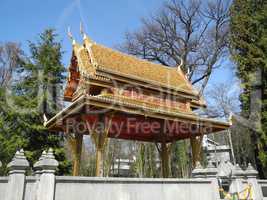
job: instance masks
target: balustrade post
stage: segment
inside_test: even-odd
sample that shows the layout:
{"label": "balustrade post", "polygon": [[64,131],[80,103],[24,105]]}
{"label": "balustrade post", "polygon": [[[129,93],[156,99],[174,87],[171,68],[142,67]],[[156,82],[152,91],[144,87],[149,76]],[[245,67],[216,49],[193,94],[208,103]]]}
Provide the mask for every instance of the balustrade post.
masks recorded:
{"label": "balustrade post", "polygon": [[56,160],[55,159],[52,148],[51,150],[50,148],[46,155],[44,151],[41,159],[36,163],[35,168],[36,166],[39,171],[40,169],[40,177],[37,198],[37,200],[54,200],[55,186],[55,173],[56,169],[58,166],[58,161]]}
{"label": "balustrade post", "polygon": [[29,167],[29,163],[26,158],[24,154],[24,152],[22,149],[19,151],[17,151],[13,159],[12,160],[7,166],[9,170],[9,176],[8,187],[7,191],[6,200],[23,200],[24,196],[25,186],[25,175],[26,171]]}
{"label": "balustrade post", "polygon": [[257,179],[258,173],[253,167],[251,164],[252,163],[249,163],[247,169],[245,171],[245,175],[247,178],[248,183],[251,187],[252,188],[251,195],[253,200],[259,200],[263,199],[263,196],[261,188],[259,184],[258,183]]}
{"label": "balustrade post", "polygon": [[230,185],[229,192],[233,194],[234,193],[238,193],[244,189],[244,185],[243,183],[245,176],[244,170],[241,169],[239,165],[240,164],[236,164],[234,167],[234,169],[232,171],[232,179]]}

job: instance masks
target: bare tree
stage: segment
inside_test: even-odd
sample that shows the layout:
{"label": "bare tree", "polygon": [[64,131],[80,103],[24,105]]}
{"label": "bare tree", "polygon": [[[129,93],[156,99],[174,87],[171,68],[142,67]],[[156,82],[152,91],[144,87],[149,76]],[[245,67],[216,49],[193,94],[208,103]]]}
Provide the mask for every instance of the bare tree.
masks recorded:
{"label": "bare tree", "polygon": [[228,119],[228,117],[232,114],[238,114],[240,111],[240,106],[239,95],[241,91],[240,90],[239,85],[233,86],[236,84],[234,83],[222,83],[218,84],[214,84],[210,89],[208,89],[205,95],[207,100],[208,100],[208,105],[207,109],[204,110],[204,114],[212,118],[223,118]]}
{"label": "bare tree", "polygon": [[223,133],[217,134],[212,134],[208,137],[210,137],[221,144],[227,144],[231,147],[233,162],[239,163],[241,165],[248,162],[255,163],[255,160],[253,154],[253,147],[249,133],[248,127],[251,127],[251,123],[247,120],[239,116],[240,112],[240,100],[239,102],[240,86],[238,85],[234,86],[233,87],[234,83],[220,83],[212,86],[206,93],[208,101],[208,108],[204,112],[204,114],[210,117],[215,118],[228,118],[232,112],[233,116],[234,114],[231,128]]}
{"label": "bare tree", "polygon": [[11,42],[7,42],[9,43],[1,44],[0,45],[0,86],[5,86],[10,79],[11,79],[12,75],[13,72],[18,65],[20,58],[22,54],[22,51],[17,43]]}
{"label": "bare tree", "polygon": [[[134,32],[130,32],[126,33],[126,41],[119,48],[128,53],[148,60],[157,62],[167,66],[177,66],[182,64],[182,68],[187,75],[190,81],[194,84],[199,84],[200,88],[200,96],[207,84],[213,69],[220,66],[220,63],[227,52],[227,48],[229,28],[229,14],[230,0],[212,0],[208,1],[192,0],[172,0],[164,4],[160,12],[148,18],[142,20],[142,28]],[[181,64],[181,58],[183,61]]]}

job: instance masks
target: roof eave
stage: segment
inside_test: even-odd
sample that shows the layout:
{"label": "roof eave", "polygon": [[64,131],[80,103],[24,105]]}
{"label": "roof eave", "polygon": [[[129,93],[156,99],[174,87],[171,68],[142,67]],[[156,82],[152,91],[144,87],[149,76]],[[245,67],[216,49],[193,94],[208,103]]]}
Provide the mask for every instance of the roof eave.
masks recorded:
{"label": "roof eave", "polygon": [[179,94],[183,94],[183,96],[185,96],[190,99],[194,99],[198,101],[199,97],[196,91],[192,90],[193,91],[188,91],[181,88],[177,88],[166,85],[156,82],[149,80],[145,80],[135,76],[129,74],[125,74],[113,71],[102,67],[98,67],[96,70],[96,73],[98,73],[102,76],[105,76],[110,79],[116,79],[120,81],[124,81],[129,83],[129,81],[134,82],[136,82],[134,83],[143,87],[154,88],[152,89],[162,90],[168,93],[172,93],[175,92]]}
{"label": "roof eave", "polygon": [[[56,122],[63,120],[70,115],[76,113],[86,105],[92,105],[101,107],[105,108],[110,104],[109,100],[100,97],[85,95],[83,95],[75,101],[69,106],[64,109],[48,121],[44,123],[44,127],[51,128],[56,125]],[[178,121],[185,121],[195,123],[210,123],[215,127],[219,128],[222,130],[226,129],[230,127],[230,123],[206,118],[202,118],[198,116],[190,114],[178,113],[179,112],[171,113],[162,113],[158,111],[154,110],[150,112],[148,108],[144,108],[138,107],[141,109],[146,109],[149,111],[146,111],[146,116],[154,118],[155,118]],[[144,112],[141,112],[137,110],[138,106],[134,107],[133,109],[133,105],[127,104],[129,105],[125,105],[124,109],[119,103],[118,106],[114,105],[111,109],[119,111],[126,112],[133,114],[144,115]]]}

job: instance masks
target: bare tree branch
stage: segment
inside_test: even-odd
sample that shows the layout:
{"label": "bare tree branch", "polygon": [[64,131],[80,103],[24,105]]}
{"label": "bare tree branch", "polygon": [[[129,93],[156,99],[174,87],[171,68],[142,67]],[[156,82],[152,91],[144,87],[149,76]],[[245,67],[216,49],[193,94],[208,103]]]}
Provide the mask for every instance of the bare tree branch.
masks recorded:
{"label": "bare tree branch", "polygon": [[22,52],[18,44],[11,42],[7,42],[9,43],[1,44],[0,45],[0,86],[5,86],[10,79],[11,79],[12,75],[13,72],[18,65]]}
{"label": "bare tree branch", "polygon": [[214,69],[217,68],[219,63],[227,52],[228,37],[229,31],[229,9],[231,0],[212,0],[208,1],[192,0],[172,0],[164,4],[161,11],[150,17],[142,20],[142,28],[134,32],[130,32],[126,33],[126,41],[119,48],[127,53],[152,61],[160,63],[167,66],[179,66],[181,57],[184,62],[182,68],[186,74],[189,71],[188,76],[191,82],[200,86],[200,95],[202,94]]}

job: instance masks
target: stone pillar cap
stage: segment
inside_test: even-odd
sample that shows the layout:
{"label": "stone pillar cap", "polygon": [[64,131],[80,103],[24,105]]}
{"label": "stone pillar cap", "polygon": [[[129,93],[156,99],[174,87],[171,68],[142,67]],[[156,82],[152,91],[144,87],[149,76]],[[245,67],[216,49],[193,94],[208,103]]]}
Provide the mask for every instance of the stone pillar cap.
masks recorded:
{"label": "stone pillar cap", "polygon": [[10,172],[17,170],[25,171],[25,170],[29,168],[29,163],[24,154],[24,150],[22,148],[21,150],[16,152],[15,155],[12,160],[7,166],[10,170]]}
{"label": "stone pillar cap", "polygon": [[218,167],[218,177],[225,178],[227,178],[231,176],[232,174],[232,170],[233,170],[235,166],[229,161],[223,161],[222,163],[221,161]]}
{"label": "stone pillar cap", "polygon": [[256,171],[255,168],[250,164],[252,163],[249,163],[247,169],[245,171],[245,175],[248,177],[257,177],[258,173],[257,169]]}
{"label": "stone pillar cap", "polygon": [[243,177],[245,174],[244,170],[242,170],[240,166],[238,165],[240,164],[236,164],[233,170],[232,169],[232,173],[233,177]]}
{"label": "stone pillar cap", "polygon": [[55,171],[58,166],[59,165],[57,160],[55,158],[53,153],[53,149],[51,148],[50,148],[47,153],[44,150],[41,156],[37,162],[35,163],[34,168],[38,170],[50,170]]}
{"label": "stone pillar cap", "polygon": [[213,165],[212,161],[209,161],[206,169],[205,170],[206,175],[209,177],[216,177],[217,173],[218,173],[218,169]]}
{"label": "stone pillar cap", "polygon": [[200,162],[198,161],[196,164],[196,166],[192,172],[193,177],[204,177],[205,175],[205,171],[202,166]]}
{"label": "stone pillar cap", "polygon": [[46,151],[43,151],[42,154],[39,159],[34,165],[34,167],[33,165],[34,170],[41,170],[41,164],[42,162],[41,161],[45,159],[47,155]]}

